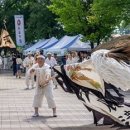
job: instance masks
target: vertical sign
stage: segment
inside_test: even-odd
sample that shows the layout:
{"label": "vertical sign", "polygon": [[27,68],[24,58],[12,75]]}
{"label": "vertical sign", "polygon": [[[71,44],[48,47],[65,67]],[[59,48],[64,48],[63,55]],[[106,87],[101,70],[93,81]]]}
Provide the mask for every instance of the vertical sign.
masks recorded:
{"label": "vertical sign", "polygon": [[23,15],[17,15],[13,16],[15,17],[15,30],[16,38],[16,42],[18,46],[22,46],[25,45],[25,39],[24,26],[24,19]]}

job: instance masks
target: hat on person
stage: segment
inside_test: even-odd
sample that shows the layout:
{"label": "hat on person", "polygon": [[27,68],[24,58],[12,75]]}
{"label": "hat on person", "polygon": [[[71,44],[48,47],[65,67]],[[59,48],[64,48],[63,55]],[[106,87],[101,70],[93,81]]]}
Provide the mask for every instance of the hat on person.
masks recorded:
{"label": "hat on person", "polygon": [[44,60],[45,60],[45,57],[42,55],[40,55],[36,57],[38,58],[36,59],[41,58]]}
{"label": "hat on person", "polygon": [[36,54],[40,54],[40,51],[38,50],[36,50]]}
{"label": "hat on person", "polygon": [[31,55],[33,53],[29,52],[28,51],[27,55]]}
{"label": "hat on person", "polygon": [[50,52],[48,52],[47,55],[52,55],[52,53]]}

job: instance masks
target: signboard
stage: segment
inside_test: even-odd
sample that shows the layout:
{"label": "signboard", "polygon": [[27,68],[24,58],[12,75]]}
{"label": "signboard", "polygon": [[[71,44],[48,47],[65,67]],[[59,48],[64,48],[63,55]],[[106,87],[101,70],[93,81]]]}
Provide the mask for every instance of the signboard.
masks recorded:
{"label": "signboard", "polygon": [[15,20],[15,30],[16,38],[16,42],[18,46],[24,46],[25,44],[25,38],[24,25],[24,19],[23,15],[16,15],[14,16]]}
{"label": "signboard", "polygon": [[15,45],[7,30],[2,29],[0,37],[0,48],[4,47],[15,48],[17,47]]}

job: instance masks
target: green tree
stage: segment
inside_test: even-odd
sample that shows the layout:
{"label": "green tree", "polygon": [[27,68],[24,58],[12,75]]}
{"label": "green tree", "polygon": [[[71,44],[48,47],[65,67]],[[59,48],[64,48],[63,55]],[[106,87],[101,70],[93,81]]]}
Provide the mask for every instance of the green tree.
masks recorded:
{"label": "green tree", "polygon": [[114,25],[118,25],[122,22],[120,21],[125,21],[127,25],[130,21],[130,1],[128,0],[104,0],[106,1],[102,0],[94,0],[94,2],[92,6],[92,10],[93,14],[95,14],[96,17],[101,18],[106,21],[107,24],[108,22],[113,24]]}
{"label": "green tree", "polygon": [[29,8],[30,4],[33,1],[29,0],[28,1],[22,0],[3,0],[0,5],[0,28],[3,28],[3,20],[6,20],[6,25],[9,32],[14,41],[15,41],[15,26],[14,19],[14,15],[18,15],[20,14],[24,15],[25,23],[25,31],[27,27],[26,24],[26,22],[30,14]]}
{"label": "green tree", "polygon": [[[55,0],[51,0],[53,5],[49,6],[49,9],[53,11],[55,14],[59,16],[59,18],[57,19],[62,25],[63,23],[64,29],[68,32],[70,32],[75,34],[79,34],[79,33],[84,35],[85,36],[84,39],[90,40],[92,44],[91,43],[92,48],[94,47],[93,42],[95,42],[99,43],[102,38],[107,34],[103,32],[105,31],[108,26],[109,25],[105,25],[105,29],[104,26],[101,20],[100,21],[96,20],[96,17],[92,14],[91,9],[92,3],[93,5],[93,0],[87,0],[89,1],[81,0],[60,0],[62,1]],[[109,28],[108,31],[110,30]]]}
{"label": "green tree", "polygon": [[[122,0],[98,0],[54,0],[50,0],[52,1],[52,5],[48,7],[51,10],[57,15],[60,17],[57,20],[62,24],[63,24],[65,30],[69,32],[76,33],[80,33],[84,35],[86,39],[89,39],[92,43],[95,42],[99,44],[102,39],[109,37],[111,33],[115,28],[116,26],[120,24],[121,20],[128,20],[128,18],[127,14],[129,14],[129,6],[126,4],[130,3],[126,0],[128,2],[123,2],[121,3]],[[123,9],[121,9],[121,5],[123,4]],[[120,5],[118,8],[118,2]],[[119,2],[117,1],[120,1],[120,4]],[[92,46],[93,48],[93,43]]]}
{"label": "green tree", "polygon": [[58,24],[58,22],[54,19],[56,19],[56,15],[51,12],[47,7],[50,3],[49,0],[43,0],[45,1],[41,1],[36,3],[32,3],[31,7],[30,8],[31,13],[27,22],[27,32],[31,34],[26,36],[29,40],[34,39],[45,38],[49,38],[53,36],[57,37],[61,37],[64,33],[64,32],[60,24]]}
{"label": "green tree", "polygon": [[61,37],[64,33],[64,32],[61,26],[55,19],[56,17],[47,7],[50,3],[50,1],[48,0],[2,0],[0,4],[0,28],[4,27],[3,26],[3,20],[6,19],[6,22],[7,28],[10,34],[14,41],[15,41],[15,30],[14,19],[14,15],[24,15],[25,27],[25,38],[27,43],[34,41],[35,39],[48,38],[52,37],[53,36]]}
{"label": "green tree", "polygon": [[[87,20],[86,16],[88,13],[89,5],[88,5],[85,7],[83,3],[82,4],[81,0],[59,0],[61,1],[57,0],[51,0],[52,4],[52,5],[49,6],[49,9],[57,15],[60,16],[57,19],[62,25],[63,23],[64,29],[65,30],[68,32],[76,33],[76,34],[80,33],[84,33],[85,31],[85,27],[86,29],[85,25],[87,24]],[[93,2],[88,3],[90,4]],[[89,0],[91,1],[93,0]]]}
{"label": "green tree", "polygon": [[123,25],[123,26],[127,26],[129,24],[130,20],[130,1],[128,0],[110,0],[112,1],[107,0],[103,1],[105,0],[94,0],[94,2],[92,6],[91,11],[98,20],[101,19],[103,19],[101,20],[105,22],[104,23],[112,25],[110,26],[114,28],[118,26],[119,26],[119,27]]}

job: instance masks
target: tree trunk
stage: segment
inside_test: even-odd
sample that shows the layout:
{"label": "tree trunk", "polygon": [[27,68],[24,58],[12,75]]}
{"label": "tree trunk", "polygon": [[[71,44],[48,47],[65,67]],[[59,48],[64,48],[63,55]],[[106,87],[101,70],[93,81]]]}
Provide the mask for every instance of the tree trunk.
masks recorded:
{"label": "tree trunk", "polygon": [[97,47],[100,43],[100,39],[97,39]]}
{"label": "tree trunk", "polygon": [[94,44],[91,40],[90,44],[91,42],[91,49],[95,48],[94,47]]}

